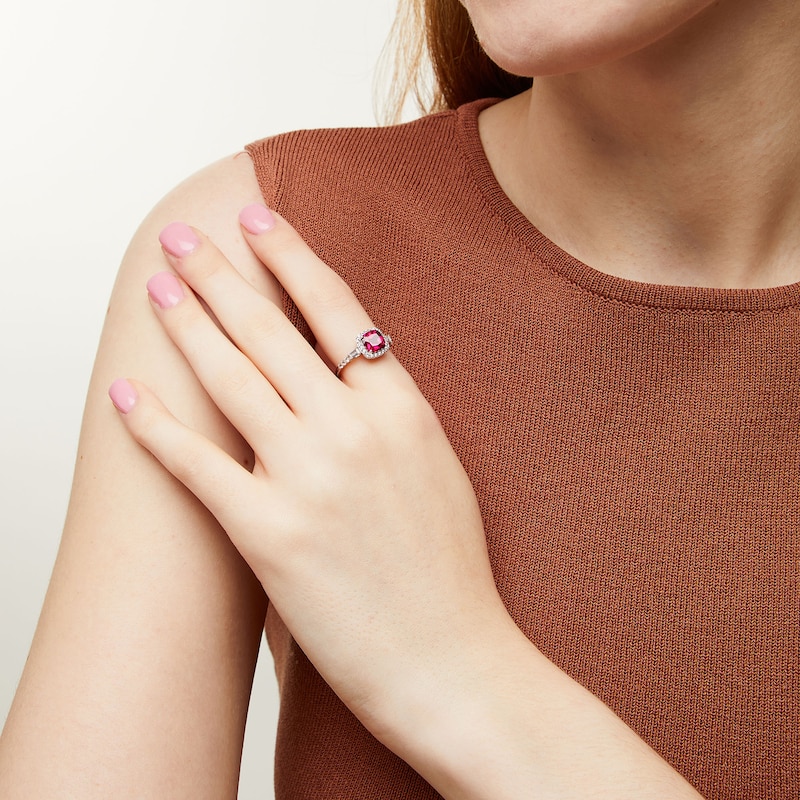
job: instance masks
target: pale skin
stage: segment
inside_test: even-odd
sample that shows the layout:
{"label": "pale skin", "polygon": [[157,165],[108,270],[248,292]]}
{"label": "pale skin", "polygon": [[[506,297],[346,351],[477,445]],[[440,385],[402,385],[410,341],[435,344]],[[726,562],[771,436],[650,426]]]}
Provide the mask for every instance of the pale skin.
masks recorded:
{"label": "pale skin", "polygon": [[[239,209],[260,200],[249,160],[242,156],[221,162],[180,187],[144,222],[122,265],[92,380],[69,518],[42,621],[0,745],[0,796],[11,798],[234,797],[244,716],[264,606],[262,586],[320,672],[372,732],[422,774],[445,798],[697,798],[697,793],[603,705],[554,667],[520,633],[500,602],[489,570],[480,518],[468,481],[429,408],[392,353],[370,364],[357,359],[338,381],[326,367],[352,348],[352,336],[370,322],[349,291],[282,220],[256,236],[235,225]],[[634,279],[665,283],[745,288],[796,282],[798,234],[795,86],[799,58],[789,43],[800,13],[790,2],[572,2],[571,14],[549,15],[549,2],[468,2],[488,53],[524,74],[542,75],[533,91],[483,112],[480,128],[492,166],[511,199],[553,240],[598,269]],[[308,348],[276,309],[279,280],[293,296],[317,334],[324,360]],[[198,233],[196,249],[180,258],[160,253],[157,233],[174,219],[186,219]],[[393,489],[371,504],[349,502],[346,482],[365,468],[386,476]],[[182,298],[169,308],[145,302],[144,283],[164,266],[181,278]],[[132,378],[136,402],[121,415],[109,404],[105,390],[120,374]],[[397,425],[376,426],[359,411],[371,402],[387,406]],[[203,297],[243,355],[212,324],[188,287]],[[292,478],[301,467],[309,477],[302,492]]]}
{"label": "pale skin", "polygon": [[[799,173],[800,109],[795,99],[800,63],[795,34],[800,17],[798,4],[776,0],[766,2],[686,0],[648,4],[636,2],[571,4],[595,9],[628,7],[605,37],[597,27],[589,34],[551,21],[552,37],[542,36],[538,5],[524,1],[494,4],[477,0],[465,4],[487,13],[483,42],[492,56],[526,74],[568,73],[537,79],[534,90],[484,112],[480,119],[484,143],[497,178],[511,199],[549,238],[589,265],[609,274],[652,283],[729,288],[758,288],[790,284],[800,279],[800,198],[797,191]],[[513,18],[520,36],[528,35],[542,51],[505,53],[494,41],[510,31]],[[662,21],[666,31],[680,18],[683,23],[650,43],[660,11],[670,17]],[[593,69],[573,71],[589,53],[601,62]],[[506,19],[494,9],[495,5],[510,7]]]}

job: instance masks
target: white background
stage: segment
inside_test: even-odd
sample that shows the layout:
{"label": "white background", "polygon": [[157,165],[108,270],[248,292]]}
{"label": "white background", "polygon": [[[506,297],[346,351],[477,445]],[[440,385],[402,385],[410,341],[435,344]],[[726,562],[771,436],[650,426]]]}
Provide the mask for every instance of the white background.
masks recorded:
{"label": "white background", "polygon": [[[0,11],[0,242],[2,277],[0,325],[0,633],[0,721],[4,721],[30,642],[55,555],[66,507],[85,391],[113,279],[127,242],[141,219],[162,195],[192,172],[260,137],[295,128],[373,124],[372,89],[375,66],[394,14],[394,0],[305,0],[279,3],[274,0],[141,0],[115,4],[102,0],[2,0]],[[272,798],[272,747],[275,695],[271,659],[262,651],[247,734],[240,799]]]}

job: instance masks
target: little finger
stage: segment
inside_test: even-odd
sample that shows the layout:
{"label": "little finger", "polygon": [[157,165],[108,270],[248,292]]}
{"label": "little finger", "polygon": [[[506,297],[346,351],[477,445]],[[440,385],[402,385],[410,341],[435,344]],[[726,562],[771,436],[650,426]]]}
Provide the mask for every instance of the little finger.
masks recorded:
{"label": "little finger", "polygon": [[238,511],[248,507],[256,479],[232,457],[208,439],[177,420],[151,391],[141,384],[118,378],[111,386],[108,393],[132,437],[155,457],[169,472],[189,489],[209,510],[226,530],[238,529]]}

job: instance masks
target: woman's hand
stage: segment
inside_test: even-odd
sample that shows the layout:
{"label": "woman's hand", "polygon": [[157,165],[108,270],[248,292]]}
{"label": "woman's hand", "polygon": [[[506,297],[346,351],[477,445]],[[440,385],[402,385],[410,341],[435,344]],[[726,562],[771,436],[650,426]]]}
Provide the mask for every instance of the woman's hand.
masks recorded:
{"label": "woman's hand", "polygon": [[240,464],[201,435],[178,422],[147,387],[120,379],[109,390],[132,435],[211,510],[261,581],[277,611],[317,669],[367,727],[449,799],[466,800],[599,797],[684,800],[700,796],[597,699],[555,667],[522,634],[506,612],[493,581],[480,514],[472,488],[432,409],[390,351],[374,361],[356,357],[337,378],[332,370],[353,348],[355,336],[373,325],[347,286],[311,252],[289,225],[262,206],[248,206],[240,217],[249,244],[295,301],[316,335],[319,353],[311,347],[277,307],[247,283],[210,241],[181,222],[169,226],[160,235],[164,252],[179,276],[161,272],[147,283],[154,310],[214,402],[253,448],[254,464]]}
{"label": "woman's hand", "polygon": [[[471,486],[432,409],[391,352],[375,360],[356,358],[336,377],[331,368],[353,349],[356,336],[373,324],[346,284],[314,255],[288,223],[261,206],[249,206],[240,217],[248,243],[296,302],[318,341],[317,353],[274,304],[253,288],[206,237],[179,222],[167,227],[161,237],[164,253],[180,279],[170,272],[159,273],[147,283],[153,308],[172,341],[181,350],[212,399],[252,447],[255,463],[242,465],[172,416],[153,393],[137,382],[116,381],[110,393],[132,435],[211,510],[262,583],[277,611],[319,671],[364,723],[385,741],[393,736],[386,723],[424,685],[429,694],[444,692],[464,663],[464,649],[477,638],[513,626],[493,583],[479,509]],[[202,305],[200,297],[228,335],[223,334]]]}

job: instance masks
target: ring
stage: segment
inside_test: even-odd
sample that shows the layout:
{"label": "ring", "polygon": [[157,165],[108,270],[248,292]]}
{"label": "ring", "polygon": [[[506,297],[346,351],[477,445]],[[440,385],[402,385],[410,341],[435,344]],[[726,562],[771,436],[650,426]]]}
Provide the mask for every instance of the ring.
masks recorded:
{"label": "ring", "polygon": [[337,378],[343,369],[352,361],[360,356],[370,359],[378,358],[388,352],[392,343],[391,337],[382,333],[378,328],[371,328],[364,331],[356,338],[357,346],[349,353],[342,360],[338,365],[336,371]]}

